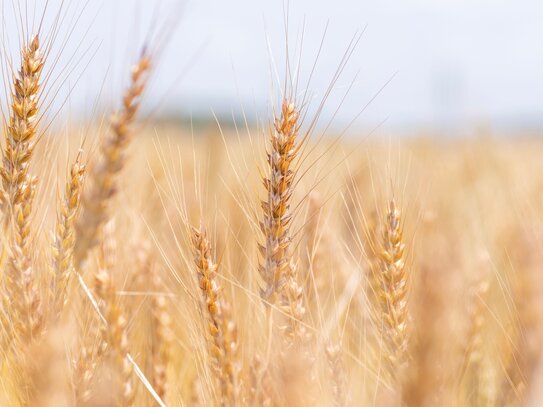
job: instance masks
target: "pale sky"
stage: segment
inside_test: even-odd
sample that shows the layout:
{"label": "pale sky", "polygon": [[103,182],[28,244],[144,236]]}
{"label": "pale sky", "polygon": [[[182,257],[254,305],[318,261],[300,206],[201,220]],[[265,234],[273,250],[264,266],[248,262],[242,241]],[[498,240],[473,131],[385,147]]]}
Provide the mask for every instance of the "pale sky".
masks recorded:
{"label": "pale sky", "polygon": [[[338,0],[289,0],[289,34],[292,55],[297,53],[297,42],[305,19],[301,83],[306,81],[327,23],[328,27],[320,58],[310,87],[315,103],[322,97],[347,45],[355,33],[365,29],[364,34],[328,101],[325,118],[335,111],[344,92],[358,73],[357,79],[334,122],[340,126],[350,122],[389,80],[394,77],[356,121],[356,125],[369,127],[386,119],[385,128],[457,125],[463,127],[486,123],[496,126],[543,124],[543,3],[538,1],[522,1]],[[213,111],[222,116],[242,110],[265,117],[270,104],[271,68],[275,63],[282,74],[285,58],[283,0],[194,0],[185,2],[169,0],[90,0],[61,57],[75,63],[75,55],[84,58],[70,78],[75,86],[70,95],[69,105],[75,111],[87,109],[96,99],[104,103],[115,98],[122,87],[126,69],[149,30],[149,23],[156,14],[159,22],[178,26],[168,40],[152,85],[150,110],[206,115]],[[83,10],[84,0],[72,0],[71,12]],[[17,38],[8,31],[14,29],[9,21],[5,24],[9,37]],[[9,1],[4,0],[5,16],[9,15]],[[78,39],[87,32],[81,46]],[[103,82],[105,90],[98,92]]]}

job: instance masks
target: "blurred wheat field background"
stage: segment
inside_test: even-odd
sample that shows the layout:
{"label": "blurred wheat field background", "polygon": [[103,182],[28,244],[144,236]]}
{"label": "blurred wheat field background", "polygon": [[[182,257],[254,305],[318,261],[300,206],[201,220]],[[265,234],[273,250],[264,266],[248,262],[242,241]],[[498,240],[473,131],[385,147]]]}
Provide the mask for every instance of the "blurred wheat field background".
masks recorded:
{"label": "blurred wheat field background", "polygon": [[[317,126],[326,96],[336,81],[319,90],[323,100],[311,99],[304,80],[288,63],[275,93],[268,100],[271,116],[254,122],[242,120],[197,126],[157,120],[141,111],[160,58],[159,44],[143,43],[126,75],[125,88],[111,113],[79,122],[50,111],[57,91],[47,64],[56,65],[51,43],[57,38],[58,20],[50,27],[21,24],[19,55],[3,48],[5,92],[1,177],[2,243],[0,406],[368,406],[536,406],[543,402],[543,293],[541,289],[542,240],[543,140],[527,133],[501,137],[487,133],[465,138],[432,137],[421,132],[409,138],[366,132],[350,138],[326,125]],[[349,58],[338,62],[339,73]]]}

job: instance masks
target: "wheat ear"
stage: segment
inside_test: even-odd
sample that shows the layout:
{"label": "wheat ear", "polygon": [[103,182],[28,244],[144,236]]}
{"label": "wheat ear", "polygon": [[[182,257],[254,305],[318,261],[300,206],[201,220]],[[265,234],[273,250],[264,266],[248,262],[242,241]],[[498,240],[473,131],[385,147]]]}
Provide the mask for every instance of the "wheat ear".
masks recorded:
{"label": "wheat ear", "polygon": [[21,65],[17,74],[14,78],[12,93],[9,125],[6,129],[6,143],[3,158],[3,166],[1,171],[3,188],[3,205],[5,214],[10,214],[13,221],[17,219],[15,207],[24,205],[29,179],[28,171],[31,158],[34,150],[39,119],[39,109],[41,90],[41,77],[45,60],[40,48],[39,36],[35,36],[29,44],[24,47],[21,53]]}
{"label": "wheat ear", "polygon": [[80,344],[77,356],[73,361],[73,392],[76,406],[84,406],[89,400],[91,396],[91,384],[95,374],[98,362],[107,350],[107,344],[100,339],[99,341],[89,346],[82,343]]}
{"label": "wheat ear", "polygon": [[75,222],[79,207],[84,175],[85,175],[85,166],[80,163],[78,157],[70,169],[70,175],[65,188],[65,194],[60,204],[57,216],[57,220],[53,242],[53,256],[51,294],[53,299],[52,310],[54,318],[57,318],[62,312],[66,302],[69,283],[73,273],[73,254],[75,243]]}
{"label": "wheat ear", "polygon": [[341,345],[339,344],[329,343],[325,350],[329,367],[334,407],[342,407],[348,405],[348,401],[347,376],[345,371],[345,367],[343,362]]}
{"label": "wheat ear", "polygon": [[118,298],[111,273],[114,261],[114,257],[116,252],[116,247],[112,232],[107,228],[102,246],[102,257],[101,266],[94,279],[95,289],[98,297],[101,301],[101,311],[108,325],[102,329],[104,341],[109,345],[117,369],[119,385],[118,387],[121,391],[118,402],[120,406],[126,407],[134,405],[135,397],[134,368],[127,357],[129,352],[128,345],[127,318],[125,317]]}
{"label": "wheat ear", "polygon": [[[152,349],[152,384],[156,392],[162,400],[166,400],[168,382],[167,377],[167,370],[170,358],[170,347],[172,339],[171,318],[168,309],[165,295],[157,294],[152,299],[151,307],[152,311],[153,336]],[[155,270],[153,270],[153,286],[157,292],[164,289],[161,281]]]}
{"label": "wheat ear", "polygon": [[400,211],[397,207],[393,199],[389,203],[384,224],[382,238],[382,249],[380,253],[380,264],[378,280],[379,284],[378,292],[381,306],[381,311],[379,324],[382,328],[382,339],[386,347],[387,356],[390,363],[390,372],[394,375],[395,369],[400,366],[406,361],[408,340],[408,310],[407,306],[408,288],[409,283],[405,263],[402,224]]}
{"label": "wheat ear", "polygon": [[35,36],[32,41],[21,51],[21,66],[14,80],[12,95],[9,124],[6,130],[6,141],[1,172],[3,189],[2,200],[6,228],[11,224],[13,232],[5,278],[5,289],[4,300],[10,305],[5,309],[11,309],[12,321],[15,325],[14,329],[22,338],[29,339],[35,336],[41,328],[42,322],[40,300],[35,280],[35,272],[32,266],[31,233],[30,224],[33,202],[38,178],[30,176],[28,172],[36,141],[37,128],[39,121],[39,109],[41,90],[41,76],[45,59],[40,49],[39,37]]}
{"label": "wheat ear", "polygon": [[199,286],[203,295],[209,319],[208,331],[212,340],[210,352],[215,360],[215,366],[221,390],[221,404],[226,405],[237,405],[240,391],[238,354],[237,327],[230,315],[230,306],[223,294],[220,285],[217,281],[218,266],[213,259],[210,245],[204,227],[192,228],[192,240],[194,251],[194,258]]}
{"label": "wheat ear", "polygon": [[110,123],[110,132],[101,140],[99,161],[90,169],[90,186],[83,192],[82,203],[82,212],[76,224],[77,238],[74,255],[77,268],[84,262],[90,250],[97,245],[100,229],[107,220],[109,203],[117,191],[117,182],[116,177],[124,166],[126,149],[132,138],[132,132],[131,128],[140,107],[148,76],[151,66],[151,61],[148,55],[144,52],[138,62],[132,69],[130,85],[124,94],[122,108],[112,116]]}
{"label": "wheat ear", "polygon": [[274,119],[274,125],[270,135],[271,150],[267,153],[268,175],[262,180],[267,193],[267,200],[262,202],[263,217],[260,227],[265,239],[265,244],[259,246],[262,259],[259,269],[264,285],[261,291],[261,296],[266,303],[275,304],[279,296],[279,307],[281,311],[281,318],[287,321],[281,322],[280,327],[285,336],[291,339],[298,338],[305,338],[306,334],[303,324],[299,323],[304,319],[306,311],[303,299],[303,289],[297,280],[297,267],[292,254],[292,237],[290,231],[292,220],[292,215],[290,207],[293,191],[294,171],[293,162],[297,156],[299,149],[298,139],[299,131],[299,112],[296,108],[295,104],[285,99],[281,107],[281,114]]}
{"label": "wheat ear", "polygon": [[250,380],[249,397],[249,405],[256,405],[266,407],[274,405],[271,395],[273,394],[273,389],[272,376],[269,369],[267,369],[263,366],[262,361],[258,354],[256,354],[253,359],[250,365],[249,376]]}
{"label": "wheat ear", "polygon": [[486,315],[486,303],[489,286],[489,280],[486,275],[482,275],[477,283],[473,286],[468,311],[469,324],[466,341],[464,348],[464,359],[461,370],[463,377],[467,379],[467,385],[469,390],[470,402],[480,405],[488,405],[492,403],[485,384],[484,335],[484,330]]}
{"label": "wheat ear", "polygon": [[265,301],[274,303],[276,294],[282,290],[286,283],[286,277],[294,266],[291,257],[291,245],[290,226],[292,218],[290,207],[294,174],[292,165],[298,151],[296,142],[299,130],[298,125],[299,114],[294,104],[284,100],[282,104],[281,115],[275,119],[273,129],[270,135],[271,150],[267,153],[268,175],[263,180],[267,195],[267,200],[262,202],[263,218],[260,227],[266,241],[260,248],[262,259],[259,269],[264,285],[261,291],[261,296]]}

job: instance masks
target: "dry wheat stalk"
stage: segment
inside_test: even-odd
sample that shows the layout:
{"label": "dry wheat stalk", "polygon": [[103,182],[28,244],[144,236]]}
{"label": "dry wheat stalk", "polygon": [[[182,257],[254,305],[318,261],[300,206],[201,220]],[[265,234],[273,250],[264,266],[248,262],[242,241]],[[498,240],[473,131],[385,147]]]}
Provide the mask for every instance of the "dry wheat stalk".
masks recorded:
{"label": "dry wheat stalk", "polygon": [[382,328],[382,339],[386,348],[387,357],[390,364],[390,372],[394,375],[395,369],[406,363],[408,339],[408,315],[407,300],[409,283],[405,263],[404,250],[405,246],[402,240],[402,224],[400,210],[396,207],[395,200],[390,200],[384,224],[382,238],[382,249],[380,253],[380,264],[378,280],[379,284],[378,292],[381,310],[379,317],[379,324]]}
{"label": "dry wheat stalk", "polygon": [[53,242],[53,256],[51,293],[53,300],[51,313],[55,319],[61,314],[67,300],[68,288],[71,277],[73,273],[73,252],[76,238],[75,233],[75,222],[80,204],[80,199],[85,171],[85,166],[79,163],[79,157],[71,167],[69,180],[67,181],[65,189],[65,195],[60,204],[57,216],[57,220]]}
{"label": "dry wheat stalk", "polygon": [[212,339],[210,346],[210,352],[215,360],[215,367],[220,385],[221,405],[236,405],[239,401],[240,384],[239,377],[240,367],[238,357],[237,327],[230,315],[230,306],[223,294],[220,286],[216,279],[218,267],[212,257],[210,245],[204,227],[192,228],[191,238],[194,250],[194,258],[199,286],[202,292],[209,319],[208,332]]}
{"label": "dry wheat stalk", "polygon": [[13,233],[9,248],[10,252],[5,275],[5,292],[3,297],[5,308],[10,310],[14,333],[28,341],[38,333],[42,324],[42,314],[39,295],[35,279],[35,271],[32,264],[31,233],[30,224],[33,202],[38,178],[30,176],[28,172],[31,158],[34,150],[39,119],[39,109],[41,90],[40,80],[45,60],[40,49],[39,37],[35,36],[32,41],[21,51],[21,66],[14,80],[12,95],[9,124],[6,129],[6,141],[1,172],[3,190],[2,203],[5,219],[5,230],[10,226]]}
{"label": "dry wheat stalk", "polygon": [[77,269],[86,260],[89,251],[99,243],[100,228],[108,220],[108,210],[112,197],[117,193],[117,176],[124,166],[126,149],[132,138],[132,126],[140,106],[151,66],[151,60],[144,51],[137,64],[132,68],[131,77],[131,82],[123,98],[122,108],[112,116],[110,123],[111,130],[101,142],[99,161],[90,169],[90,186],[83,192],[81,213],[76,224],[77,237],[74,256]]}

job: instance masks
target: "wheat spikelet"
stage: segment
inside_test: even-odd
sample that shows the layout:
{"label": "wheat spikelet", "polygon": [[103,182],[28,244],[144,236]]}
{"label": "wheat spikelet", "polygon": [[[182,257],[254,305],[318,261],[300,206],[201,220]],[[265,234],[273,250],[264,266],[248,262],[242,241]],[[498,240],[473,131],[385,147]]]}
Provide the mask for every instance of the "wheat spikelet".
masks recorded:
{"label": "wheat spikelet", "polygon": [[82,212],[76,224],[76,228],[78,237],[76,242],[74,255],[77,268],[84,262],[89,252],[98,242],[98,236],[101,228],[108,218],[108,210],[110,201],[117,191],[117,184],[116,175],[124,168],[126,149],[132,137],[131,127],[139,109],[151,66],[150,57],[144,52],[136,65],[132,68],[131,81],[130,85],[125,93],[120,111],[114,114],[110,122],[110,131],[100,144],[100,154],[99,161],[90,169],[90,186],[83,192],[82,203]]}
{"label": "wheat spikelet", "polygon": [[216,363],[215,367],[220,385],[222,405],[236,405],[239,401],[239,390],[240,392],[237,331],[236,323],[230,317],[230,306],[224,297],[220,286],[216,279],[218,267],[212,257],[210,245],[204,227],[192,228],[192,240],[194,251],[194,258],[199,286],[202,292],[209,319],[208,332],[212,339],[210,351]]}
{"label": "wheat spikelet", "polygon": [[73,252],[75,244],[75,222],[80,203],[81,192],[85,170],[85,166],[79,163],[79,158],[71,167],[69,179],[66,184],[64,197],[61,202],[57,217],[57,221],[53,243],[53,256],[51,293],[53,300],[52,311],[54,319],[61,314],[67,300],[67,293],[70,279],[73,272]]}

